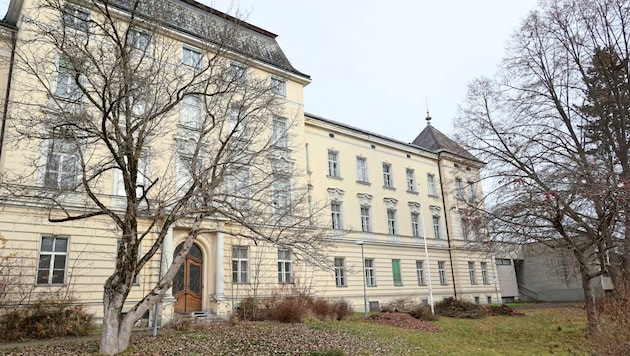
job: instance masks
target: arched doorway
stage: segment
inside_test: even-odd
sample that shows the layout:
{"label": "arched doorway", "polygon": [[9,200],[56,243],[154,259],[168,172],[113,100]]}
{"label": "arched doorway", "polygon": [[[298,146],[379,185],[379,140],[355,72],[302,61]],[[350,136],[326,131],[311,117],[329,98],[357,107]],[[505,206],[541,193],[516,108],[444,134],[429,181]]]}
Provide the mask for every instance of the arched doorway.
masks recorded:
{"label": "arched doorway", "polygon": [[[201,311],[202,301],[202,267],[203,255],[201,249],[194,243],[177,273],[173,281],[173,293],[176,300],[174,308],[176,313],[189,313],[197,311]],[[183,247],[183,242],[175,250],[174,255],[177,255]]]}

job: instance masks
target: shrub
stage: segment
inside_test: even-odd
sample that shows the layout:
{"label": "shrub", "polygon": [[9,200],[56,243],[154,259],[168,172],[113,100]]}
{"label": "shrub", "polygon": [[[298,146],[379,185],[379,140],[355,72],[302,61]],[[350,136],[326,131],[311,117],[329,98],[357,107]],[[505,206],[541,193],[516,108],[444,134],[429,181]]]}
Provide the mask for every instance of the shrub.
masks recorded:
{"label": "shrub", "polygon": [[269,310],[269,319],[277,321],[284,323],[294,323],[301,322],[303,318],[306,313],[306,309],[304,304],[300,300],[296,298],[289,297],[283,299],[274,307]]}
{"label": "shrub", "polygon": [[240,304],[236,311],[236,313],[241,320],[246,320],[250,321],[257,320],[258,310],[259,312],[260,307],[259,303],[257,299],[253,297],[248,297],[243,299]]}
{"label": "shrub", "polygon": [[328,300],[322,298],[318,298],[313,301],[311,306],[313,313],[318,319],[323,320],[334,315],[333,306]]}
{"label": "shrub", "polygon": [[415,305],[414,301],[409,298],[401,298],[392,300],[385,304],[381,307],[381,311],[386,313],[397,312],[406,312],[412,309]]}
{"label": "shrub", "polygon": [[335,301],[332,306],[333,312],[337,320],[342,320],[353,313],[353,309],[349,303],[342,298],[342,299]]}
{"label": "shrub", "polygon": [[429,305],[417,304],[409,311],[406,313],[408,314],[416,319],[422,320],[425,321],[435,321],[439,319],[438,316],[433,314]]}
{"label": "shrub", "polygon": [[93,316],[85,311],[83,307],[79,305],[72,305],[71,300],[63,300],[59,301],[47,300],[40,300],[31,306],[16,309],[0,316],[0,339],[7,341],[18,341],[28,339],[42,339],[55,337],[72,336],[84,336],[89,334],[93,330],[93,326],[92,322]]}
{"label": "shrub", "polygon": [[458,300],[450,297],[438,302],[435,306],[436,313],[442,316],[452,317],[459,318],[469,318],[474,319],[481,318],[486,316],[485,312],[481,306],[470,302]]}
{"label": "shrub", "polygon": [[619,280],[616,284],[613,292],[598,301],[598,308],[600,312],[601,330],[601,334],[590,341],[593,354],[610,355],[626,355],[630,349],[630,313],[626,312],[630,309],[630,280],[626,277]]}

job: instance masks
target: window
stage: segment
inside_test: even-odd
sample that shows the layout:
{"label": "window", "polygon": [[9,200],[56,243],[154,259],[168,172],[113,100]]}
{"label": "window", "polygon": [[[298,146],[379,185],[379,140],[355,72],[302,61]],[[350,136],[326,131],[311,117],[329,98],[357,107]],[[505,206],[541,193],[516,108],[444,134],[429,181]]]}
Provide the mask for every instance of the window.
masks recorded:
{"label": "window", "polygon": [[511,261],[510,259],[500,258],[496,258],[495,261],[496,265],[511,265]]}
{"label": "window", "polygon": [[331,202],[331,206],[332,228],[335,229],[342,229],[341,208],[341,204],[337,202]]}
{"label": "window", "polygon": [[291,254],[288,249],[278,249],[278,283],[292,283],[292,269]]}
{"label": "window", "polygon": [[357,157],[357,181],[362,182],[368,182],[367,163],[367,159],[363,157]]}
{"label": "window", "polygon": [[491,296],[487,296],[487,304],[492,304],[492,298]]}
{"label": "window", "polygon": [[51,143],[48,155],[44,180],[44,186],[51,189],[72,190],[77,187],[79,170],[76,144],[69,139],[59,138],[54,138]]}
{"label": "window", "polygon": [[473,201],[476,199],[476,187],[474,182],[470,181],[469,180],[468,185],[470,200]]}
{"label": "window", "polygon": [[286,81],[282,79],[275,77],[271,77],[270,84],[272,91],[276,94],[282,96],[286,96]]}
{"label": "window", "polygon": [[465,218],[461,218],[462,237],[464,241],[469,241],[470,239],[470,231],[467,220]]}
{"label": "window", "polygon": [[202,60],[202,53],[198,50],[187,47],[183,47],[182,50],[182,63],[185,65],[190,66],[195,68],[199,68],[201,66]]}
{"label": "window", "polygon": [[476,304],[480,304],[480,297],[476,296],[474,298],[474,303]]}
{"label": "window", "polygon": [[202,128],[203,124],[202,103],[201,99],[197,96],[185,96],[180,103],[180,123],[184,126],[198,130]]}
{"label": "window", "polygon": [[[136,181],[136,197],[141,197],[145,192],[144,188],[146,187],[150,180],[150,148],[142,148],[138,162]],[[119,196],[126,196],[126,192],[124,184],[123,171],[119,168],[115,170],[116,189],[115,194]],[[125,163],[127,163],[127,159],[125,156]]]}
{"label": "window", "polygon": [[482,283],[485,285],[489,284],[487,269],[487,262],[481,262],[480,265],[482,279]]}
{"label": "window", "polygon": [[58,68],[56,80],[55,95],[60,98],[72,100],[77,100],[82,97],[82,93],[77,82],[78,78],[77,77],[78,73],[72,64],[65,58],[60,58],[58,62]]}
{"label": "window", "polygon": [[241,246],[232,247],[232,283],[248,283],[248,248]]}
{"label": "window", "polygon": [[340,177],[339,162],[339,156],[338,152],[332,150],[328,150],[328,176],[333,177]]}
{"label": "window", "polygon": [[388,163],[383,163],[383,171],[384,187],[387,188],[393,188],[392,165]]}
{"label": "window", "polygon": [[429,174],[428,173],[427,178],[428,196],[437,196],[437,190],[436,186],[435,175],[431,174]]}
{"label": "window", "polygon": [[392,209],[387,209],[387,213],[388,235],[396,235],[397,231],[396,226],[396,211]]}
{"label": "window", "polygon": [[91,14],[87,11],[73,7],[68,6],[64,8],[63,15],[63,20],[66,27],[72,28],[80,31],[87,32],[89,26],[88,22]]}
{"label": "window", "polygon": [[374,263],[374,259],[365,259],[364,262],[364,273],[367,287],[368,286],[376,286],[375,274]]}
{"label": "window", "polygon": [[417,275],[418,285],[423,286],[425,285],[425,279],[424,274],[423,261],[417,260],[416,261],[416,269]]}
{"label": "window", "polygon": [[241,166],[239,167],[234,167],[229,170],[227,178],[227,202],[232,205],[233,208],[242,212],[251,208],[251,198],[252,194],[251,179],[251,173],[249,167],[245,166]]}
{"label": "window", "polygon": [[336,286],[338,287],[342,287],[347,286],[346,273],[345,262],[345,258],[341,257],[335,257],[334,260],[334,266],[335,276]]}
{"label": "window", "polygon": [[368,206],[362,206],[360,207],[361,219],[361,224],[362,232],[372,232],[371,226],[370,215],[370,207]]}
{"label": "window", "polygon": [[445,262],[443,261],[438,261],[438,272],[441,286],[442,285],[447,285],[447,280],[445,266]]}
{"label": "window", "polygon": [[392,266],[393,280],[394,286],[401,286],[403,285],[402,281],[400,263],[400,259],[392,259]]}
{"label": "window", "polygon": [[406,170],[407,190],[407,191],[411,192],[415,192],[416,190],[415,170],[408,168]]}
{"label": "window", "polygon": [[244,82],[246,79],[246,74],[247,72],[246,67],[238,63],[230,63],[228,70],[227,76],[227,80],[230,82]]}
{"label": "window", "polygon": [[411,215],[411,222],[412,236],[415,237],[420,237],[420,228],[419,224],[420,218],[420,214],[416,212],[412,212]]}
{"label": "window", "polygon": [[468,264],[468,268],[470,280],[470,283],[473,285],[477,284],[476,280],[475,271],[475,263],[471,261],[469,261]]}
{"label": "window", "polygon": [[441,239],[440,221],[440,217],[438,216],[433,216],[432,218],[434,234],[434,238],[437,240]]}
{"label": "window", "polygon": [[144,52],[148,51],[150,47],[150,35],[144,32],[136,30],[129,30],[128,40],[130,47]]}
{"label": "window", "polygon": [[47,285],[64,284],[67,260],[68,241],[68,237],[48,236],[42,236],[37,273],[37,285]]}
{"label": "window", "polygon": [[275,174],[274,178],[274,182],[272,184],[272,193],[273,195],[272,204],[275,213],[280,215],[287,216],[291,214],[291,184],[290,177],[282,174]]}
{"label": "window", "polygon": [[457,178],[455,179],[456,187],[456,198],[459,199],[464,199],[464,191],[463,182],[461,178]]}
{"label": "window", "polygon": [[275,117],[272,123],[272,144],[277,147],[284,148],[288,148],[288,140],[287,121],[285,118]]}

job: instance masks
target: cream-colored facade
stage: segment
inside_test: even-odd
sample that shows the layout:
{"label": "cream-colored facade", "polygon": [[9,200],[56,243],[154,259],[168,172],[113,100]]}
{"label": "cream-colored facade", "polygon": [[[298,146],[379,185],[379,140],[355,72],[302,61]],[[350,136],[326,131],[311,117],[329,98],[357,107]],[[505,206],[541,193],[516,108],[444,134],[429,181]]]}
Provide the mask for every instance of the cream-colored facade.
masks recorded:
{"label": "cream-colored facade", "polygon": [[[382,304],[405,297],[429,303],[451,295],[485,303],[501,300],[493,281],[494,265],[486,253],[464,238],[454,182],[461,177],[466,182],[478,182],[480,162],[457,152],[401,142],[304,113],[304,87],[311,81],[308,76],[294,69],[280,50],[273,34],[249,24],[240,23],[258,45],[267,48],[255,55],[234,50],[228,53],[231,61],[245,61],[252,76],[282,81],[283,113],[291,121],[290,136],[292,150],[285,150],[281,158],[292,162],[295,182],[309,184],[311,206],[317,219],[330,227],[335,242],[328,254],[330,269],[324,270],[293,260],[289,252],[270,244],[255,244],[237,233],[242,228],[228,218],[216,217],[204,222],[204,231],[195,242],[196,256],[188,267],[196,269],[198,296],[192,311],[209,312],[224,316],[232,312],[243,298],[255,295],[262,297],[297,287],[322,297],[345,298],[361,311],[364,299]],[[102,315],[103,284],[114,268],[119,233],[108,218],[101,217],[58,223],[49,222],[51,211],[35,200],[3,198],[0,209],[0,233],[7,243],[0,251],[1,256],[12,255],[13,271],[35,296],[55,290],[71,290],[76,298],[98,316]],[[12,129],[23,113],[13,109],[12,102],[23,101],[34,85],[33,78],[23,71],[11,71],[12,34],[17,33],[16,47],[32,45],[24,35],[33,23],[23,21],[24,16],[35,16],[37,0],[12,0],[3,24],[0,73],[3,104],[7,85],[11,84],[8,107],[2,118],[6,131],[0,158],[0,170],[3,181],[19,173],[26,178],[19,183],[26,187],[42,188],[49,152],[33,139],[15,140],[20,134]],[[158,254],[140,273],[126,302],[130,307],[153,288],[187,234],[191,222],[184,219],[171,226]],[[186,48],[203,48],[192,32],[195,22],[184,22],[175,26],[162,28],[158,35],[180,48],[171,65],[178,66]],[[192,1],[172,1],[175,11],[181,11],[180,19],[218,19],[222,14]],[[113,209],[122,209],[119,182],[113,173],[101,182],[98,194]],[[165,148],[181,137],[181,113],[176,109],[171,118],[172,128],[152,145]],[[151,172],[163,172],[177,182],[175,168],[166,164],[163,157],[152,156],[149,163]],[[77,213],[85,209],[87,199],[82,193],[68,194],[66,209]],[[170,290],[161,303],[161,315],[168,320],[177,307],[177,299]],[[50,110],[50,99],[43,93],[29,96],[34,112]],[[54,64],[59,57],[49,48],[37,48],[32,52],[52,63],[50,82],[56,81]],[[72,4],[89,13],[89,6],[78,0]],[[30,162],[40,162],[30,174],[26,174]],[[149,235],[141,248],[148,248],[154,236]],[[479,185],[474,185],[476,194],[482,195]],[[38,19],[52,19],[39,13]]]}

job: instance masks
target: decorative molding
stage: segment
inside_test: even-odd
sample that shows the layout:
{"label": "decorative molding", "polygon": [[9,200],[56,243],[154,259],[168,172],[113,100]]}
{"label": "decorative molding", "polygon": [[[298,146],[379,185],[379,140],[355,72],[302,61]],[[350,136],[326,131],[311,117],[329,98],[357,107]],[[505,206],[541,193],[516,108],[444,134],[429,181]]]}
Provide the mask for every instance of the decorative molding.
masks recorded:
{"label": "decorative molding", "polygon": [[434,205],[432,205],[428,208],[430,208],[432,216],[436,217],[440,217],[441,207]]}
{"label": "decorative molding", "polygon": [[359,198],[359,202],[361,206],[367,206],[371,205],[371,203],[373,196],[369,194],[363,193],[358,193],[357,196]]}
{"label": "decorative molding", "polygon": [[396,210],[397,208],[397,206],[398,200],[393,198],[384,198],[384,200],[387,209]]}
{"label": "decorative molding", "polygon": [[409,202],[408,205],[412,213],[421,213],[421,204],[417,202]]}
{"label": "decorative molding", "polygon": [[346,192],[342,190],[337,188],[328,188],[327,190],[330,196],[330,200],[333,202],[341,202],[345,193]]}

